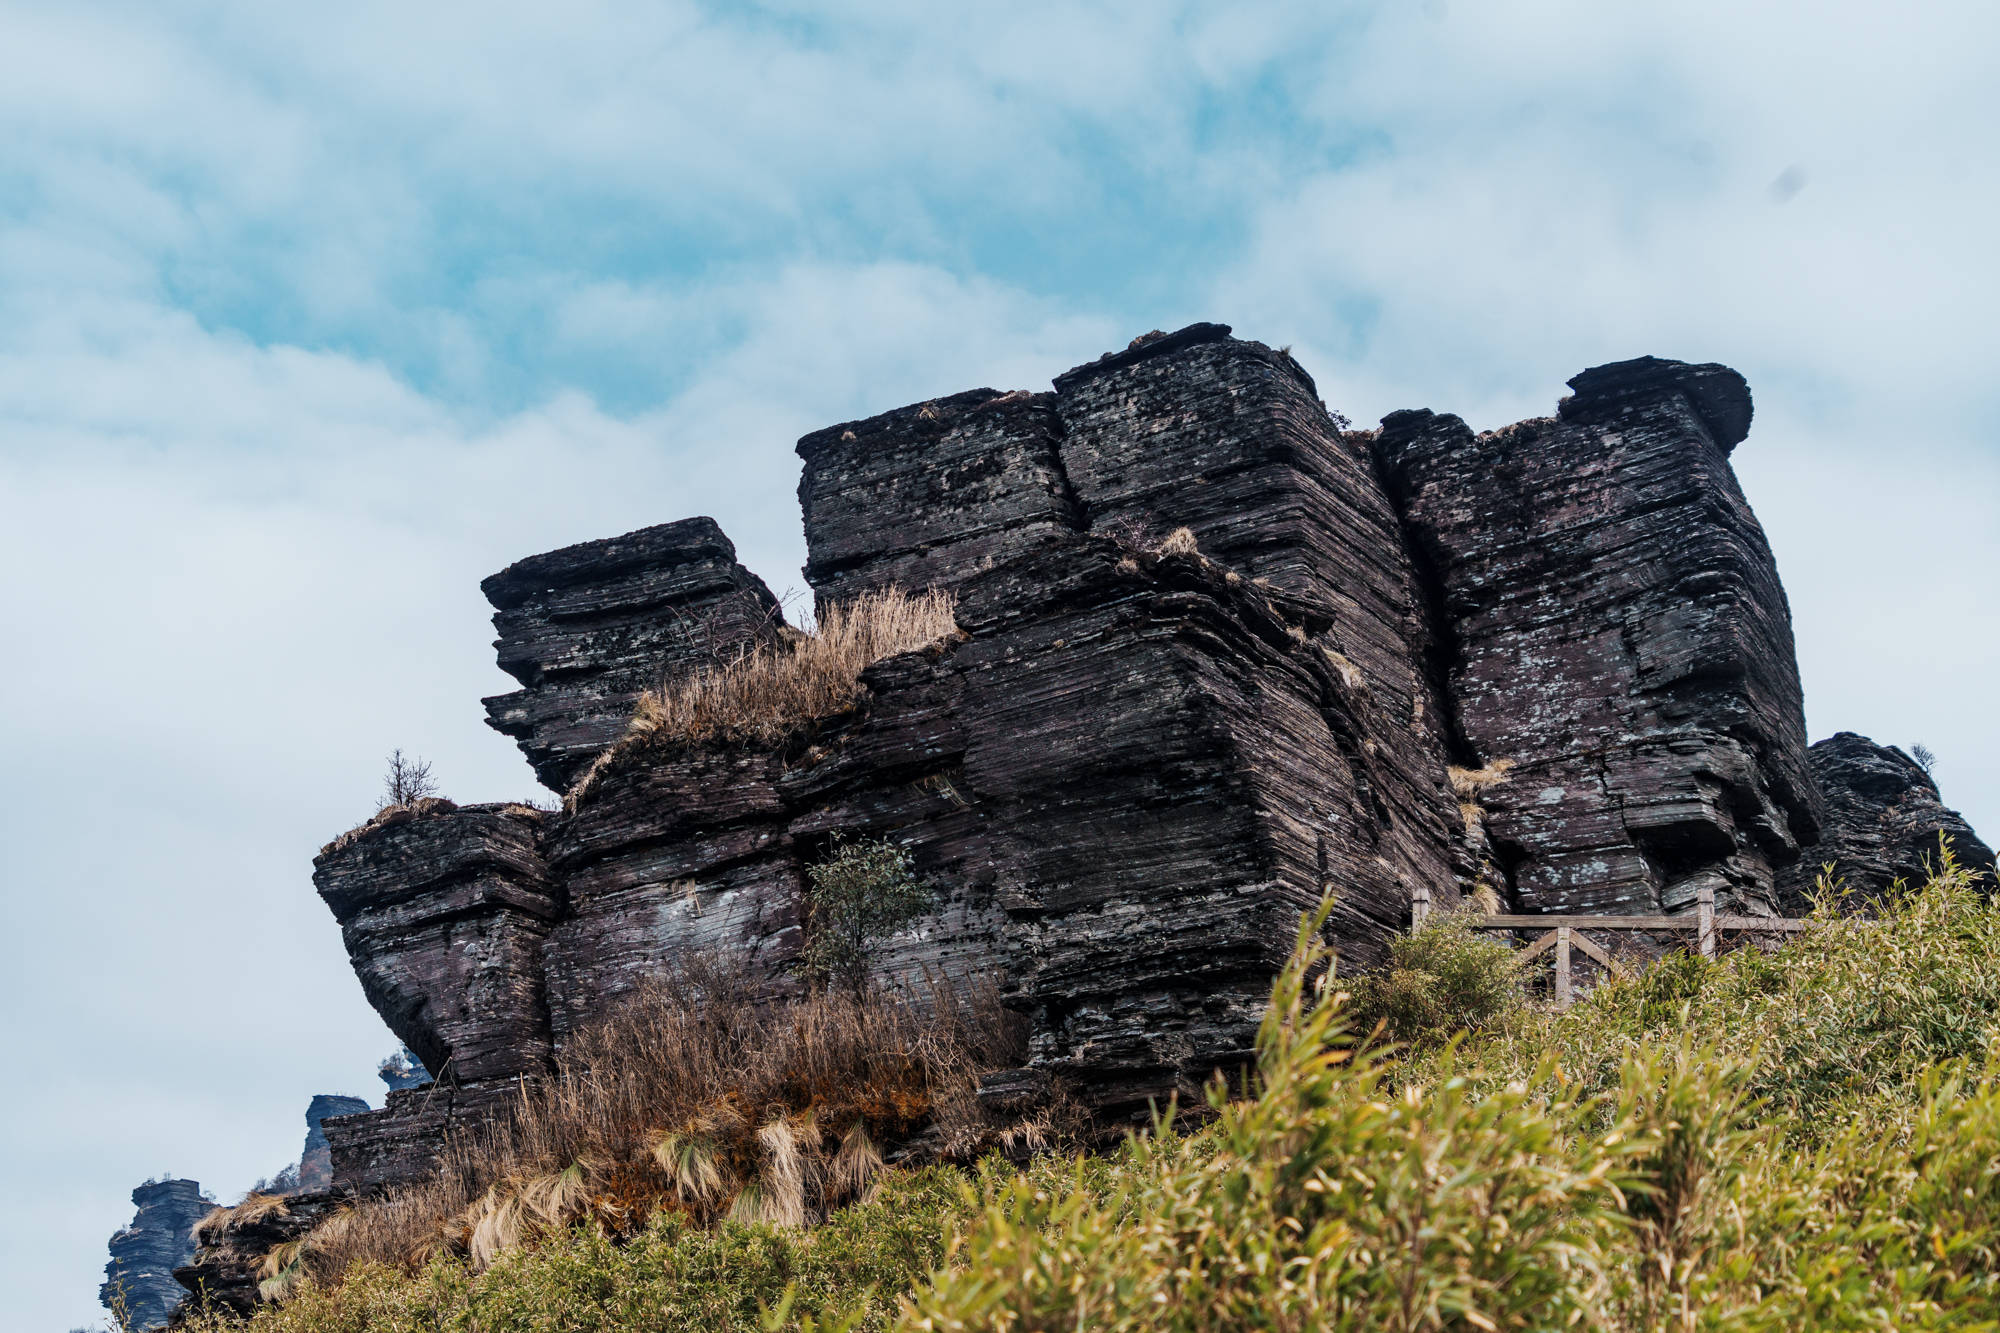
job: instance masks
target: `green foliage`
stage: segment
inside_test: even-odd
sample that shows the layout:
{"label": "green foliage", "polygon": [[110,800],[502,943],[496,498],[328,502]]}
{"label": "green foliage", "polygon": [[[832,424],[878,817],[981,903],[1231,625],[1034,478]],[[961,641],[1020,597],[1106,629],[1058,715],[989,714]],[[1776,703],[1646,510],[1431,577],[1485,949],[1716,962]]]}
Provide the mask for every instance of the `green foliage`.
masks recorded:
{"label": "green foliage", "polygon": [[1522,1005],[1458,1042],[1428,1042],[1398,1059],[1355,1049],[1348,998],[1332,989],[1309,921],[1260,1034],[1257,1094],[1233,1101],[1216,1085],[1206,1126],[1184,1133],[1167,1119],[1109,1156],[889,1175],[882,1194],[809,1233],[727,1225],[708,1231],[666,1215],[620,1246],[585,1226],[507,1258],[477,1278],[450,1260],[410,1277],[370,1268],[329,1292],[311,1286],[253,1321],[264,1333],[828,1329],[975,1330],[1537,1330],[2000,1330],[2000,911],[1950,864],[1927,886],[1886,905],[1872,922],[1829,921],[1776,954],[1741,948],[1716,961],[1672,959],[1559,1015]]}
{"label": "green foliage", "polygon": [[1563,1328],[1589,1316],[1607,1282],[1603,1257],[1621,1230],[1619,1181],[1643,1142],[1631,1133],[1593,1133],[1601,1106],[1570,1094],[1552,1061],[1528,1082],[1482,1096],[1462,1077],[1388,1094],[1377,1062],[1344,1043],[1343,995],[1310,992],[1305,981],[1320,961],[1311,920],[1259,1036],[1261,1096],[1231,1104],[1219,1084],[1211,1092],[1214,1126],[1187,1138],[1165,1127],[1127,1147],[1106,1189],[1079,1175],[1068,1181],[1024,1180],[991,1194],[957,1264],[917,1298],[909,1327],[924,1330],[1020,1329],[1167,1330],[1442,1328]]}
{"label": "green foliage", "polygon": [[820,982],[839,984],[858,991],[865,987],[873,969],[875,942],[902,928],[931,906],[933,894],[914,874],[908,850],[886,839],[837,839],[827,859],[809,868],[808,924],[805,963],[808,972]]}
{"label": "green foliage", "polygon": [[[895,1317],[898,1297],[912,1289],[944,1257],[945,1245],[969,1208],[958,1172],[932,1168],[892,1176],[874,1201],[841,1211],[810,1232],[726,1223],[704,1230],[674,1211],[657,1214],[638,1235],[616,1244],[596,1227],[579,1226],[530,1250],[511,1252],[476,1277],[460,1259],[437,1258],[412,1276],[375,1264],[358,1267],[332,1289],[308,1283],[283,1307],[261,1307],[248,1333],[669,1333],[762,1333],[770,1311],[787,1308],[787,1326],[843,1324],[857,1330],[884,1330]],[[219,1319],[192,1325],[198,1333],[220,1333],[231,1326]]]}
{"label": "green foliage", "polygon": [[2000,913],[1967,872],[1948,856],[1928,885],[1886,902],[1874,918],[1822,915],[1818,926],[1773,953],[1742,947],[1716,962],[1673,956],[1633,980],[1607,982],[1587,1002],[1558,1015],[1531,1009],[1518,1010],[1498,1036],[1481,1044],[1478,1058],[1490,1081],[1520,1078],[1550,1051],[1559,1052],[1567,1068],[1596,1090],[1616,1086],[1622,1063],[1637,1051],[1669,1045],[1688,1032],[1714,1045],[1717,1057],[1752,1067],[1747,1094],[1767,1103],[1762,1115],[1795,1144],[1814,1144],[1877,1101],[1911,1103],[1923,1072],[1945,1061],[1981,1059],[2000,1018]]}
{"label": "green foliage", "polygon": [[1349,1026],[1364,1037],[1382,1023],[1386,1040],[1413,1044],[1436,1044],[1459,1032],[1482,1029],[1522,1005],[1522,996],[1511,963],[1512,951],[1504,942],[1475,933],[1460,914],[1442,913],[1431,918],[1423,928],[1391,939],[1388,967],[1353,978]]}

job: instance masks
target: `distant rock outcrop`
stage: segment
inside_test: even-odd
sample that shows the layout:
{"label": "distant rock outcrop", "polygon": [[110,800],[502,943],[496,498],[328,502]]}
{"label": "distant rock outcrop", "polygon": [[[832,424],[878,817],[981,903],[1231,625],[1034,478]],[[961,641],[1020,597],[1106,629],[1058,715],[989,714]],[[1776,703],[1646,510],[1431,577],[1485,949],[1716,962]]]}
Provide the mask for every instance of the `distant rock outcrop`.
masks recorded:
{"label": "distant rock outcrop", "polygon": [[188,1262],[196,1251],[192,1228],[215,1207],[214,1201],[204,1196],[195,1180],[169,1179],[147,1182],[134,1189],[131,1197],[136,1210],[132,1221],[109,1239],[110,1259],[105,1268],[106,1280],[99,1292],[105,1309],[116,1314],[121,1304],[130,1329],[162,1328],[188,1294],[174,1278],[175,1270]]}
{"label": "distant rock outcrop", "polygon": [[378,1074],[391,1092],[407,1090],[424,1086],[433,1081],[432,1077],[421,1061],[407,1046],[402,1046],[397,1053],[384,1060],[378,1069]]}
{"label": "distant rock outcrop", "polygon": [[329,1146],[321,1124],[327,1118],[367,1113],[372,1110],[368,1102],[356,1097],[326,1094],[320,1094],[313,1097],[306,1112],[307,1133],[298,1168],[298,1186],[301,1192],[320,1192],[330,1187],[333,1179]]}
{"label": "distant rock outcrop", "polygon": [[1822,840],[1791,868],[1783,883],[1783,901],[1788,914],[1803,914],[1824,866],[1831,865],[1834,878],[1864,898],[1900,880],[1918,884],[1940,860],[1940,834],[1949,839],[1956,857],[1970,870],[1993,876],[1996,856],[1957,812],[1943,806],[1937,786],[1924,768],[1898,748],[1881,746],[1860,735],[1843,731],[1810,747],[1809,762],[1826,804],[1826,830]]}
{"label": "distant rock outcrop", "polygon": [[[1028,1031],[1029,1064],[993,1084],[1019,1090],[1059,1075],[1104,1116],[1133,1115],[1247,1059],[1262,1005],[1300,913],[1330,891],[1343,966],[1368,965],[1421,897],[1442,904],[1490,887],[1521,911],[1686,912],[1704,886],[1733,911],[1771,913],[1822,835],[1848,837],[1807,749],[1789,614],[1770,551],[1729,466],[1750,425],[1749,391],[1733,370],[1646,358],[1585,371],[1553,417],[1478,435],[1454,417],[1398,412],[1377,431],[1348,431],[1290,354],[1199,325],[1155,336],[1056,378],[1052,392],[973,390],[817,431],[799,441],[810,581],[823,609],[866,592],[936,586],[956,596],[956,633],[867,667],[854,702],[766,744],[618,744],[640,691],[786,638],[775,600],[706,518],[527,559],[488,581],[503,664],[524,686],[488,706],[566,807],[432,803],[382,816],[322,849],[314,873],[372,1003],[438,1082],[390,1094],[386,1110],[327,1121],[336,1186],[368,1187],[424,1171],[446,1126],[491,1114],[603,1008],[690,952],[728,949],[782,989],[803,947],[808,873],[838,834],[892,837],[938,893],[934,912],[883,945],[889,978],[991,976]],[[1852,854],[1863,879],[1890,866]]]}

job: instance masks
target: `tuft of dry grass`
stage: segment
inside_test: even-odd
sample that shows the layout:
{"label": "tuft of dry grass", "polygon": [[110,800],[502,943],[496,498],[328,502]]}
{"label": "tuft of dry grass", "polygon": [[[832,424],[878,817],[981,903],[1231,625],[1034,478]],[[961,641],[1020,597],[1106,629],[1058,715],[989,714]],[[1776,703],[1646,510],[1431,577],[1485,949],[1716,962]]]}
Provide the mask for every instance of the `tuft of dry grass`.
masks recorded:
{"label": "tuft of dry grass", "polygon": [[1454,765],[1447,768],[1449,784],[1455,796],[1462,802],[1475,802],[1482,791],[1505,781],[1514,764],[1514,760],[1502,758],[1494,761],[1479,769],[1472,769]]}
{"label": "tuft of dry grass", "polygon": [[239,1204],[212,1209],[192,1229],[192,1238],[200,1245],[212,1244],[228,1231],[251,1225],[274,1216],[282,1217],[289,1212],[289,1204],[283,1195],[252,1190]]}
{"label": "tuft of dry grass", "polygon": [[1165,556],[1199,556],[1197,541],[1190,528],[1184,526],[1176,529],[1165,538],[1156,549],[1158,554]]}
{"label": "tuft of dry grass", "polygon": [[625,737],[595,761],[570,794],[576,801],[612,759],[634,743],[665,743],[686,748],[714,744],[781,744],[811,722],[840,713],[858,701],[860,674],[871,662],[958,638],[955,595],[934,589],[914,594],[894,587],[826,607],[814,632],[787,635],[781,642],[758,645],[731,662],[671,680],[640,697]]}
{"label": "tuft of dry grass", "polygon": [[320,848],[320,854],[325,855],[346,848],[373,831],[388,824],[397,823],[434,814],[450,813],[459,807],[453,802],[443,797],[420,797],[408,804],[385,804],[363,823],[345,832]]}
{"label": "tuft of dry grass", "polygon": [[1340,677],[1343,684],[1349,690],[1362,690],[1365,686],[1365,678],[1359,667],[1351,659],[1329,647],[1322,646],[1321,651],[1331,666]]}
{"label": "tuft of dry grass", "polygon": [[1019,1061],[1015,1029],[990,986],[962,991],[939,983],[923,1003],[877,990],[771,1000],[759,994],[736,967],[703,960],[661,979],[570,1040],[550,1077],[525,1085],[510,1116],[450,1136],[435,1176],[345,1209],[317,1227],[267,1275],[296,1272],[332,1283],[358,1262],[383,1263],[413,1271],[438,1252],[457,1253],[481,1270],[502,1253],[589,1219],[613,1235],[630,1235],[663,1209],[704,1225],[728,1219],[798,1228],[816,1223],[837,1207],[866,1198],[885,1161],[884,1143],[903,1144],[903,1157],[966,1157],[1047,1127],[992,1123],[975,1097],[981,1073]]}

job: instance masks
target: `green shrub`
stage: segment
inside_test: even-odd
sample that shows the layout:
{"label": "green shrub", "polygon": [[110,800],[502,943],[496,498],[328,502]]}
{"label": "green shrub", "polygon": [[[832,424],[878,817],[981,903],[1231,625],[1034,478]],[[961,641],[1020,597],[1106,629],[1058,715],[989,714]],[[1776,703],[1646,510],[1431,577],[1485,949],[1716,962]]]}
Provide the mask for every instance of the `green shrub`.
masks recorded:
{"label": "green shrub", "polygon": [[[894,1174],[874,1200],[842,1211],[811,1232],[731,1223],[703,1229],[676,1212],[657,1213],[639,1233],[619,1244],[596,1227],[580,1226],[527,1250],[510,1252],[476,1276],[460,1258],[439,1257],[412,1275],[377,1264],[359,1265],[334,1287],[307,1282],[284,1307],[261,1307],[250,1322],[249,1333],[662,1333],[754,1333],[790,1295],[793,1322],[851,1320],[854,1330],[884,1330],[896,1316],[898,1298],[916,1286],[944,1258],[946,1243],[970,1210],[958,1173],[940,1167]],[[217,1316],[193,1322],[194,1333],[219,1333],[235,1327]]]}
{"label": "green shrub", "polygon": [[1433,917],[1423,928],[1391,939],[1387,967],[1351,978],[1352,1002],[1348,1021],[1353,1031],[1366,1037],[1380,1023],[1387,1040],[1412,1044],[1435,1044],[1460,1032],[1482,1029],[1522,1005],[1522,994],[1512,964],[1512,950],[1502,941],[1476,933],[1460,914],[1444,913]]}
{"label": "green shrub", "polygon": [[1278,985],[1258,1039],[1260,1094],[1232,1104],[1219,1083],[1211,1089],[1215,1124],[1190,1138],[1161,1129],[1125,1148],[1108,1188],[1029,1178],[992,1194],[954,1266],[917,1299],[908,1327],[923,1330],[1023,1329],[1180,1330],[1403,1328],[1566,1328],[1591,1315],[1607,1285],[1606,1253],[1621,1231],[1619,1182],[1645,1144],[1636,1134],[1591,1133],[1602,1107],[1571,1095],[1552,1061],[1525,1082],[1483,1096],[1458,1076],[1388,1094],[1377,1061],[1346,1043],[1342,993],[1309,993],[1305,980],[1320,960],[1313,920]]}
{"label": "green shrub", "polygon": [[872,977],[876,942],[907,925],[932,905],[932,890],[915,876],[908,850],[886,839],[836,839],[827,859],[810,867],[805,965],[816,981],[844,986],[859,993]]}
{"label": "green shrub", "polygon": [[1623,1061],[1642,1048],[1670,1045],[1686,1032],[1714,1046],[1718,1056],[1753,1066],[1747,1094],[1766,1103],[1763,1115],[1795,1143],[1814,1144],[1839,1129],[1872,1096],[1910,1102],[1925,1071],[1946,1061],[1981,1058],[2000,1021],[2000,912],[1965,869],[1948,856],[1928,885],[1883,903],[1874,918],[1821,915],[1817,926],[1772,953],[1745,945],[1716,962],[1672,956],[1633,979],[1607,982],[1586,1002],[1558,1015],[1528,1008],[1515,1013],[1478,1052],[1487,1078],[1500,1083],[1523,1076],[1551,1051],[1560,1053],[1567,1069],[1597,1090],[1616,1086]]}

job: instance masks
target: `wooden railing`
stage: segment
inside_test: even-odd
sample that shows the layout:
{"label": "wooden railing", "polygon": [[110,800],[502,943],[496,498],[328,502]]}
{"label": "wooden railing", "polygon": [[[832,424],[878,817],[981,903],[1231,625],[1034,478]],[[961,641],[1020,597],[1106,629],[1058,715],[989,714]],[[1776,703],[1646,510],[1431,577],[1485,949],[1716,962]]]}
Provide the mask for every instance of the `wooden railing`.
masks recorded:
{"label": "wooden railing", "polygon": [[[1495,914],[1481,916],[1471,923],[1473,929],[1544,932],[1515,955],[1512,966],[1519,967],[1551,949],[1555,951],[1555,1004],[1566,1009],[1573,1001],[1572,950],[1578,950],[1618,976],[1630,976],[1629,969],[1581,932],[1588,930],[1695,931],[1698,950],[1703,957],[1715,957],[1719,931],[1795,933],[1805,930],[1813,923],[1799,918],[1756,917],[1716,913],[1712,887],[1700,888],[1694,915],[1646,916],[1578,914],[1524,915]],[[1420,887],[1412,904],[1412,927],[1420,929],[1432,912],[1428,890]]]}

